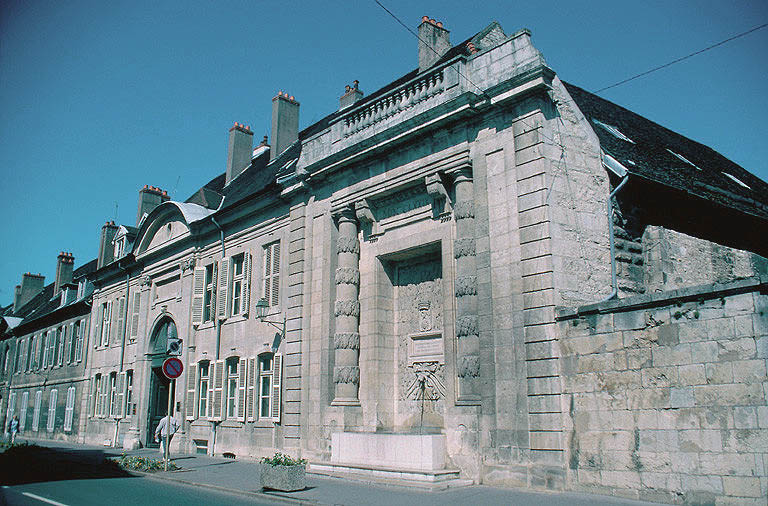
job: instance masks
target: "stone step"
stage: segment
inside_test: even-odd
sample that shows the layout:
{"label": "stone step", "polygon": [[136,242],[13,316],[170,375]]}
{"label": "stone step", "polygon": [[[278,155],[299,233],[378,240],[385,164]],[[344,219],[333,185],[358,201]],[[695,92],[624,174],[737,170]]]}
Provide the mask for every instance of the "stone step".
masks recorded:
{"label": "stone step", "polygon": [[309,462],[307,472],[313,474],[349,479],[363,482],[412,487],[420,488],[434,491],[473,485],[474,481],[460,478],[460,471],[456,469],[429,470],[394,468],[366,465],[323,462]]}

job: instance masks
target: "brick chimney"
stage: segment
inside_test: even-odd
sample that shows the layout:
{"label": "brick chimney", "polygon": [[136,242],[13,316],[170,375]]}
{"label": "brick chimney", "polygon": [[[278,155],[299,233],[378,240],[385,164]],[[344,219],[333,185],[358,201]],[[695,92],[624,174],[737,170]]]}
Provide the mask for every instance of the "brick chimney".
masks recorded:
{"label": "brick chimney", "polygon": [[300,104],[291,96],[286,92],[279,91],[277,96],[272,99],[272,116],[271,123],[272,143],[270,153],[270,161],[274,159],[298,139],[299,108]]}
{"label": "brick chimney", "polygon": [[253,149],[253,134],[249,126],[243,125],[235,122],[233,127],[229,129],[229,137],[225,184],[228,184],[246,168],[250,165]]}
{"label": "brick chimney", "polygon": [[21,284],[15,287],[15,294],[13,307],[13,311],[15,312],[24,306],[28,302],[43,290],[45,277],[39,274],[33,274],[29,272],[23,274]]}
{"label": "brick chimney", "polygon": [[419,71],[424,71],[430,67],[451,48],[449,31],[443,27],[442,23],[429,18],[428,16],[423,16],[422,21],[418,28],[418,61]]}
{"label": "brick chimney", "polygon": [[345,92],[340,98],[340,106],[339,110],[341,110],[351,106],[362,98],[364,94],[358,87],[359,85],[359,80],[354,80],[352,86],[347,85],[345,88]]}
{"label": "brick chimney", "polygon": [[66,284],[71,284],[73,280],[74,261],[74,257],[71,253],[61,251],[57,258],[56,275],[54,289],[54,294],[58,294],[60,289]]}
{"label": "brick chimney", "polygon": [[98,257],[97,260],[97,268],[100,268],[111,263],[114,259],[114,252],[113,239],[119,227],[112,221],[107,221],[102,227],[101,232]]}
{"label": "brick chimney", "polygon": [[157,187],[145,185],[139,192],[139,196],[138,209],[136,223],[137,228],[144,214],[149,214],[152,210],[164,202],[168,201],[170,198],[167,192]]}

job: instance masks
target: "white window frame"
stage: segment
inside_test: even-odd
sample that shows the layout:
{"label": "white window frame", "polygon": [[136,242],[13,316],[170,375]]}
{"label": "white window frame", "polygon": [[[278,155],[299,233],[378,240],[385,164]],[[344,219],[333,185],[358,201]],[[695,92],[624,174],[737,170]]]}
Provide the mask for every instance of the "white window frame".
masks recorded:
{"label": "white window frame", "polygon": [[65,350],[66,330],[66,326],[59,326],[58,329],[57,351],[57,355],[56,366],[63,366],[63,358]]}
{"label": "white window frame", "polygon": [[216,288],[216,267],[214,262],[205,266],[203,304],[202,321],[203,323],[213,321],[215,318],[215,309],[217,293]]}
{"label": "white window frame", "polygon": [[86,323],[87,319],[82,319],[77,321],[74,325],[74,329],[76,332],[76,341],[75,358],[75,362],[78,363],[82,361],[82,357],[84,341]]}
{"label": "white window frame", "polygon": [[72,428],[74,410],[75,398],[75,388],[76,387],[72,386],[67,389],[67,396],[65,410],[65,415],[63,431],[67,432],[71,432]]}
{"label": "white window frame", "polygon": [[37,432],[39,429],[39,423],[40,415],[42,400],[42,390],[37,390],[35,394],[34,407],[33,415],[32,426],[31,430]]}
{"label": "white window frame", "polygon": [[107,397],[106,400],[108,409],[107,409],[105,414],[108,414],[108,416],[113,417],[117,414],[117,372],[112,372],[109,376],[109,380],[108,387],[106,393]]}
{"label": "white window frame", "polygon": [[23,391],[21,398],[21,403],[19,411],[19,431],[23,432],[25,430],[26,426],[27,413],[29,402],[29,391]]}
{"label": "white window frame", "polygon": [[244,303],[243,296],[247,294],[246,281],[246,272],[247,268],[246,253],[240,253],[231,258],[230,268],[232,273],[231,294],[231,311],[232,315],[244,314]]}
{"label": "white window frame", "polygon": [[[226,390],[225,395],[225,404],[224,417],[227,419],[234,419],[238,418],[238,411],[240,384],[240,361],[239,357],[232,357],[226,360],[225,379]],[[235,366],[233,370],[232,364]]]}
{"label": "white window frame", "polygon": [[209,405],[211,401],[209,393],[211,389],[211,361],[202,361],[198,363],[198,377],[197,381],[198,393],[198,397],[197,401],[199,417],[207,417],[209,412]]}
{"label": "white window frame", "polygon": [[[263,420],[272,418],[272,388],[274,376],[274,356],[271,354],[263,354],[258,357],[258,385],[257,418]],[[269,368],[264,367],[268,360]],[[264,403],[266,400],[266,406]]]}
{"label": "white window frame", "polygon": [[126,417],[131,415],[133,413],[130,409],[132,401],[133,391],[133,369],[125,371],[125,382],[124,413]]}
{"label": "white window frame", "polygon": [[105,347],[109,345],[110,334],[111,330],[112,317],[113,301],[107,301],[102,304],[100,332],[100,336],[99,341],[100,345]]}

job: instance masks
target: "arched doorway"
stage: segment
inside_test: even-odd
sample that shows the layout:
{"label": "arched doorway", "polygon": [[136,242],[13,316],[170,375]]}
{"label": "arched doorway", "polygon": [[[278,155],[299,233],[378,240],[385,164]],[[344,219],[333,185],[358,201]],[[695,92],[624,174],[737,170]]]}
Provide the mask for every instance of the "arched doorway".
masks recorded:
{"label": "arched doorway", "polygon": [[148,354],[151,360],[151,369],[149,385],[149,403],[145,446],[160,447],[154,440],[154,432],[160,421],[167,414],[169,394],[175,402],[175,392],[171,391],[171,382],[162,372],[162,365],[167,356],[166,352],[168,337],[177,337],[177,329],[174,321],[166,315],[156,323],[150,342],[150,348]]}

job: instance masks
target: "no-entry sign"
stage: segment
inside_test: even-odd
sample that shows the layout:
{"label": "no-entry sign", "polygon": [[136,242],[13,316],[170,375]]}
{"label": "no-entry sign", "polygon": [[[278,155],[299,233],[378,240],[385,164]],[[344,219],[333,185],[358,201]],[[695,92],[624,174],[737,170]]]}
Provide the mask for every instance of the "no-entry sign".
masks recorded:
{"label": "no-entry sign", "polygon": [[170,379],[175,379],[179,377],[182,373],[183,369],[183,365],[180,359],[174,357],[170,357],[165,360],[162,366],[162,370],[165,376]]}

